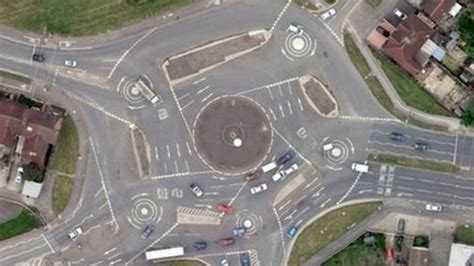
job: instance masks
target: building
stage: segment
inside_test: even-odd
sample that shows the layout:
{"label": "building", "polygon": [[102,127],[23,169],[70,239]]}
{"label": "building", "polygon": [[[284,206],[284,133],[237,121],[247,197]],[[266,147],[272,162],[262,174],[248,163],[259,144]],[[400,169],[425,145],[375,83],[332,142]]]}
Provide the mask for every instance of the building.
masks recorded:
{"label": "building", "polygon": [[46,106],[41,110],[27,107],[18,103],[11,101],[0,100],[0,144],[2,147],[3,156],[19,156],[22,163],[26,163],[33,162],[41,168],[46,167],[47,159],[51,147],[55,145],[57,141],[63,118],[63,113],[56,111],[59,109]]}
{"label": "building", "polygon": [[452,244],[449,258],[449,262],[448,266],[470,265],[474,265],[474,246],[470,246],[463,244]]}
{"label": "building", "polygon": [[456,4],[455,0],[424,0],[421,6],[422,11],[430,18],[436,23],[439,24],[448,14],[451,9]]}
{"label": "building", "polygon": [[426,266],[430,265],[430,252],[428,248],[422,247],[411,247],[409,251],[409,255],[408,266]]}
{"label": "building", "polygon": [[22,192],[22,195],[26,196],[28,198],[38,198],[40,194],[42,189],[43,183],[39,183],[31,181],[25,181]]}

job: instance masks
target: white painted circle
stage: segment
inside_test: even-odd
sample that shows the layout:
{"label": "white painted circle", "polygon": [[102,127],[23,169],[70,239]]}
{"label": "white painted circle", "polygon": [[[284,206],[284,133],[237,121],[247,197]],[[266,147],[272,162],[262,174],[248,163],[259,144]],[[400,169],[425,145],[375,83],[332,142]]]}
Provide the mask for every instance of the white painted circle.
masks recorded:
{"label": "white painted circle", "polygon": [[253,222],[249,219],[247,219],[243,221],[243,226],[248,229],[249,227],[250,229],[253,225]]}
{"label": "white painted circle", "polygon": [[241,147],[242,143],[242,140],[239,138],[235,138],[233,141],[234,148],[235,147]]}
{"label": "white painted circle", "polygon": [[305,43],[304,39],[300,37],[298,37],[294,38],[291,42],[291,44],[294,50],[296,50],[300,51],[304,49],[305,47]]}
{"label": "white painted circle", "polygon": [[140,212],[141,212],[142,215],[147,215],[149,211],[148,210],[147,208],[141,208]]}
{"label": "white painted circle", "polygon": [[331,150],[331,155],[334,157],[340,157],[342,153],[342,150],[339,148],[335,148]]}
{"label": "white painted circle", "polygon": [[139,94],[139,90],[134,86],[131,88],[131,92],[129,92],[133,95],[138,95]]}

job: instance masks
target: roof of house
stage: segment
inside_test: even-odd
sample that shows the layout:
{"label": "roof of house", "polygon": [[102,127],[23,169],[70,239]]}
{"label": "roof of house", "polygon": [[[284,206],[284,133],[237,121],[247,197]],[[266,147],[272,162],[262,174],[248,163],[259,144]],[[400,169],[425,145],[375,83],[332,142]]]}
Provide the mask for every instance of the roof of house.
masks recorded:
{"label": "roof of house", "polygon": [[424,0],[421,7],[422,7],[423,12],[427,14],[431,19],[437,23],[441,21],[445,13],[449,12],[452,7],[454,6],[455,2],[455,0]]}
{"label": "roof of house", "polygon": [[449,266],[468,265],[469,265],[468,262],[472,264],[474,264],[474,246],[470,246],[462,244],[452,244],[449,259]]}
{"label": "roof of house", "polygon": [[0,142],[12,150],[17,141],[17,136],[22,136],[25,138],[21,153],[24,160],[32,161],[41,167],[45,166],[47,152],[50,144],[55,145],[57,140],[62,121],[62,116],[51,112],[42,112],[39,110],[28,108],[15,102],[7,101],[0,101]]}
{"label": "roof of house", "polygon": [[382,49],[385,54],[400,65],[405,70],[412,75],[416,75],[420,71],[422,67],[415,59],[415,57],[418,53],[423,45],[434,31],[422,21],[413,13],[407,15],[407,18],[400,23],[395,31],[390,36]]}
{"label": "roof of house", "polygon": [[409,253],[409,255],[408,266],[425,266],[429,265],[429,249],[422,247],[411,247]]}
{"label": "roof of house", "polygon": [[43,184],[42,183],[38,183],[31,181],[25,181],[22,192],[23,195],[29,197],[34,198],[38,198],[42,189]]}

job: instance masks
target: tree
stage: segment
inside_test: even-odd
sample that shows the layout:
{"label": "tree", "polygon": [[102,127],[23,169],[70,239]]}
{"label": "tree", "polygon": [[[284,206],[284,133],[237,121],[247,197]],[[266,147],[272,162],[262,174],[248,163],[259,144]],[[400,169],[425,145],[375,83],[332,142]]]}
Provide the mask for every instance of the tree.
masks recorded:
{"label": "tree", "polygon": [[474,126],[474,102],[473,102],[468,109],[463,115],[461,119],[461,124],[467,126]]}
{"label": "tree", "polygon": [[28,180],[29,181],[42,182],[44,177],[44,173],[43,172],[35,163],[31,162],[28,164],[23,166],[24,171],[23,175],[24,179]]}

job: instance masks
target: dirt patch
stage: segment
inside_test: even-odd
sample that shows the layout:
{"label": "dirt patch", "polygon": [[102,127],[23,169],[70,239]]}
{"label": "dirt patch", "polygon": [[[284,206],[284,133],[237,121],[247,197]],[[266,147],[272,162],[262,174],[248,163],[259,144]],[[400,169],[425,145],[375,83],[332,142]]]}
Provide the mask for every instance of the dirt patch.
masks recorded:
{"label": "dirt patch", "polygon": [[338,115],[338,109],[337,102],[328,90],[319,81],[312,77],[308,78],[307,77],[302,81],[305,94],[310,102],[311,106],[319,113],[324,116],[329,117],[333,117]]}
{"label": "dirt patch", "polygon": [[131,131],[132,137],[132,141],[134,145],[134,150],[137,161],[138,166],[139,168],[140,176],[146,176],[150,175],[150,164],[149,159],[146,142],[145,138],[141,131],[136,129],[132,129]]}

